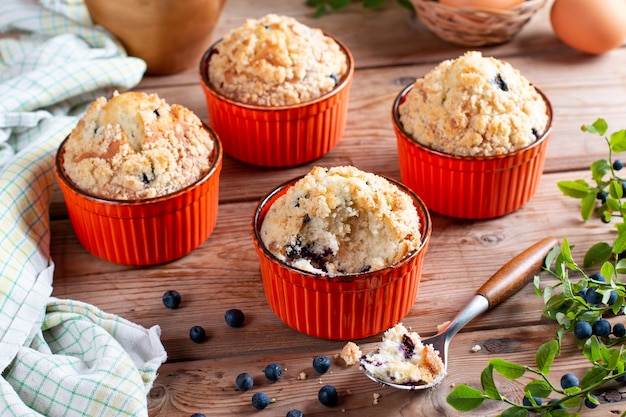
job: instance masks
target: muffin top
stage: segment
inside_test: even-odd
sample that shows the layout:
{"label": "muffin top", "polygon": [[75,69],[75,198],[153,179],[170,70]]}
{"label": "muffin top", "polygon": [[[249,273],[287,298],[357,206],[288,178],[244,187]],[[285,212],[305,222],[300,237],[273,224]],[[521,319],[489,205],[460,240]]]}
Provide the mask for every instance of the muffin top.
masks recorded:
{"label": "muffin top", "polygon": [[315,167],[272,204],[265,217],[260,232],[263,243],[276,257],[297,268],[322,275],[337,275],[367,272],[382,269],[401,260],[420,246],[420,219],[411,197],[385,178],[361,171],[351,165],[329,168]]}
{"label": "muffin top", "polygon": [[128,92],[121,94],[117,93],[109,100],[101,96],[92,103],[71,133],[65,143],[63,169],[71,181],[80,189],[94,196],[117,200],[134,200],[161,196],[175,192],[193,183],[207,172],[212,161],[214,142],[198,117],[185,107],[176,104],[170,105],[155,94]]}
{"label": "muffin top", "polygon": [[216,50],[211,57],[208,73],[210,82],[218,92],[231,99],[242,103],[265,106],[280,106],[297,104],[315,99],[332,90],[347,72],[347,56],[333,39],[324,35],[320,29],[311,28],[290,17],[269,14],[260,19],[248,19],[244,25],[230,32],[216,46]]}
{"label": "muffin top", "polygon": [[416,385],[432,383],[445,373],[444,365],[440,357],[439,352],[434,350],[433,345],[429,344],[423,344],[418,333],[410,331],[399,322],[393,327],[385,331],[382,342],[377,352],[361,359],[361,366],[368,372],[380,380],[397,384]]}
{"label": "muffin top", "polygon": [[443,61],[424,77],[417,80],[398,109],[401,123],[405,130],[420,143],[437,151],[460,156],[490,156],[510,153],[534,143],[546,130],[548,122],[547,106],[539,93],[519,71],[506,62],[490,57],[483,57],[480,52],[470,51],[457,59]]}

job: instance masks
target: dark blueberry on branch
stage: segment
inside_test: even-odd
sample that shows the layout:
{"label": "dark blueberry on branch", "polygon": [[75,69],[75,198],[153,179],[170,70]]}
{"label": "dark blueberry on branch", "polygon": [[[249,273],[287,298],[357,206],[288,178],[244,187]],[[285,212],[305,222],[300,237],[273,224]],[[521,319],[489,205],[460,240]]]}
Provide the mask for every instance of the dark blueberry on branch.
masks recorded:
{"label": "dark blueberry on branch", "polygon": [[606,283],[607,281],[606,277],[604,277],[601,273],[597,272],[593,272],[589,277],[589,278],[599,282]]}
{"label": "dark blueberry on branch", "polygon": [[596,199],[600,201],[603,205],[605,203],[608,196],[608,194],[607,192],[599,191],[596,195]]}
{"label": "dark blueberry on branch", "polygon": [[611,291],[610,295],[607,301],[608,306],[609,305],[613,305],[617,300],[618,296],[617,292],[613,291]]}
{"label": "dark blueberry on branch", "polygon": [[615,160],[612,165],[614,170],[618,171],[622,169],[624,165],[623,164],[621,160]]}
{"label": "dark blueberry on branch", "polygon": [[192,417],[206,417],[205,414],[199,413],[195,413],[190,416]]}
{"label": "dark blueberry on branch", "polygon": [[587,290],[585,295],[584,297],[587,302],[588,303],[594,305],[600,304],[602,300],[603,297],[601,293],[599,293],[595,287],[592,287]]}
{"label": "dark blueberry on branch", "polygon": [[598,405],[598,398],[597,396],[593,394],[589,394],[587,398],[586,397],[584,402],[586,407],[592,409],[596,408]]}
{"label": "dark blueberry on branch", "polygon": [[565,389],[579,386],[579,381],[577,377],[571,373],[566,373],[561,377],[560,382],[562,388]]}
{"label": "dark blueberry on branch", "polygon": [[[528,397],[524,397],[522,403],[525,406],[529,407],[533,407],[535,405],[533,405]],[[533,396],[533,399],[537,405],[541,405],[543,401],[542,402],[542,398]]]}
{"label": "dark blueberry on branch", "polygon": [[626,326],[622,323],[616,323],[613,327],[613,335],[618,338],[621,338],[625,336],[626,334]]}
{"label": "dark blueberry on branch", "polygon": [[576,324],[574,328],[574,334],[577,339],[585,339],[589,338],[592,334],[593,332],[592,327],[588,322],[584,322],[583,321],[576,323]]}
{"label": "dark blueberry on branch", "polygon": [[592,328],[593,334],[600,337],[607,336],[612,333],[611,332],[611,325],[609,321],[603,319],[599,319],[593,323]]}

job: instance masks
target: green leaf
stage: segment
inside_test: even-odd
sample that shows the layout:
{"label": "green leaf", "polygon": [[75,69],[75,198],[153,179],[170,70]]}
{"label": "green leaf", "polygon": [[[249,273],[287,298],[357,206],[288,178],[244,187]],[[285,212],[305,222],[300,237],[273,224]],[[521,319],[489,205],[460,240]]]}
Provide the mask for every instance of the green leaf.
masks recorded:
{"label": "green leaf", "polygon": [[381,7],[385,0],[363,0],[363,5],[365,8],[372,9],[376,9]]}
{"label": "green leaf", "polygon": [[599,265],[608,260],[612,254],[613,248],[607,243],[603,242],[599,242],[590,247],[584,256],[583,265],[586,268],[588,268]]}
{"label": "green leaf", "polygon": [[511,407],[507,409],[501,414],[500,413],[500,417],[527,417],[528,415],[528,410],[525,409],[520,407]]}
{"label": "green leaf", "polygon": [[608,125],[606,121],[602,118],[598,118],[592,125],[584,125],[580,128],[586,132],[602,136],[604,136],[604,135],[608,129]]}
{"label": "green leaf", "polygon": [[495,400],[500,400],[501,396],[498,390],[494,381],[493,374],[493,365],[489,365],[481,372],[481,384],[485,395],[489,398]]}
{"label": "green leaf", "polygon": [[596,206],[596,192],[592,191],[583,197],[581,202],[580,213],[582,219],[586,221],[590,219],[593,213]]}
{"label": "green leaf", "polygon": [[538,370],[544,374],[548,374],[550,372],[550,368],[557,353],[559,348],[557,340],[551,340],[543,344],[538,348],[535,358],[536,365]]}
{"label": "green leaf", "polygon": [[586,196],[589,192],[591,188],[587,182],[583,180],[578,180],[574,181],[561,181],[557,183],[558,187],[564,195],[575,198],[582,198]]}
{"label": "green leaf", "polygon": [[350,4],[350,0],[327,0],[329,4],[333,10],[339,10],[346,7]]}
{"label": "green leaf", "polygon": [[617,237],[613,243],[613,252],[617,254],[620,254],[626,250],[626,234],[618,234],[618,236]]}
{"label": "green leaf", "polygon": [[[620,197],[608,197],[606,200],[606,206],[609,211],[618,212],[622,211],[621,210],[621,206],[620,201],[616,198],[622,198]],[[621,191],[621,187],[620,185],[620,189]]]}
{"label": "green leaf", "polygon": [[597,184],[601,184],[604,177],[612,171],[610,165],[606,159],[595,160],[591,165],[590,168],[592,175],[592,177]]}
{"label": "green leaf", "polygon": [[[610,181],[609,186],[609,195],[615,199],[619,199],[623,197],[623,189],[621,184],[617,181],[613,179],[613,180]],[[620,210],[618,208],[616,211]],[[618,205],[619,208],[619,202],[617,205]]]}
{"label": "green leaf", "polygon": [[476,389],[463,384],[456,386],[452,392],[447,397],[447,402],[455,409],[463,412],[470,411],[480,406],[484,401],[484,397],[482,392]]}
{"label": "green leaf", "polygon": [[609,138],[610,140],[610,147],[613,152],[618,153],[622,152],[626,150],[626,130],[623,129],[612,133]]}
{"label": "green leaf", "polygon": [[545,414],[544,417],[571,417],[577,415],[575,414],[570,414],[568,410],[560,409],[554,409],[549,411],[550,414]]}
{"label": "green leaf", "polygon": [[495,370],[503,376],[508,379],[513,380],[518,378],[525,374],[525,369],[523,366],[498,358],[496,358],[489,361],[489,365],[492,365]]}
{"label": "green leaf", "polygon": [[552,393],[552,389],[550,385],[546,381],[542,380],[534,380],[529,382],[524,389],[524,391],[530,393],[531,396],[542,398],[546,398]]}
{"label": "green leaf", "polygon": [[567,408],[577,408],[583,401],[584,400],[580,397],[572,397],[566,399],[562,401],[562,405]]}
{"label": "green leaf", "polygon": [[615,269],[614,270],[614,265],[610,262],[605,262],[602,266],[600,272],[601,274],[609,280],[611,280],[614,275]]}
{"label": "green leaf", "polygon": [[581,381],[580,385],[581,389],[584,389],[599,382],[603,379],[611,372],[599,366],[594,365],[590,370],[586,372]]}

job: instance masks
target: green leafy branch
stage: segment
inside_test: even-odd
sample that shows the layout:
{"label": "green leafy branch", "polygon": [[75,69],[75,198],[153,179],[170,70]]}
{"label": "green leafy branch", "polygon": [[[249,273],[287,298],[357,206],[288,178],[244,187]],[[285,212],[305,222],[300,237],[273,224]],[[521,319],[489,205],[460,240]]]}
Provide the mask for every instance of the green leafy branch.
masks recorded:
{"label": "green leafy branch", "polygon": [[[574,261],[569,241],[564,237],[561,247],[554,248],[545,259],[543,269],[556,279],[556,283],[542,289],[539,275],[534,278],[535,293],[543,298],[543,315],[557,322],[559,326],[555,338],[541,345],[536,354],[534,367],[519,365],[498,358],[490,360],[481,375],[481,390],[461,383],[448,395],[447,402],[459,411],[469,411],[478,407],[486,400],[502,401],[509,406],[500,416],[505,417],[525,417],[532,413],[536,416],[552,417],[579,416],[583,407],[594,408],[599,404],[595,391],[609,383],[626,383],[626,326],[619,322],[612,326],[606,318],[624,315],[626,284],[620,281],[620,275],[626,274],[626,202],[621,201],[626,194],[626,180],[617,174],[624,166],[615,154],[626,151],[626,130],[617,131],[607,136],[608,126],[605,120],[599,118],[594,124],[581,126],[583,131],[602,137],[609,148],[608,158],[595,161],[590,168],[594,185],[582,180],[558,182],[558,187],[565,195],[581,200],[580,216],[586,221],[595,213],[603,223],[610,223],[613,218],[621,218],[621,222],[614,225],[618,233],[612,243],[598,242],[585,252],[582,268]],[[557,387],[549,381],[550,367],[562,348],[567,333],[572,333],[582,354],[589,362],[589,368],[580,381],[573,385]],[[494,371],[506,379],[515,380],[532,373],[536,378],[524,385],[524,393],[521,403],[506,397],[499,390],[494,379]],[[592,267],[599,267],[599,271],[589,274],[585,271]]]}
{"label": "green leafy branch", "polygon": [[[351,4],[353,0],[305,0],[305,5],[316,9],[313,17],[321,17],[332,11],[337,11],[345,8]],[[372,10],[381,8],[386,1],[387,0],[361,0],[364,8]],[[409,10],[414,10],[412,5],[409,0],[396,0],[399,5]]]}

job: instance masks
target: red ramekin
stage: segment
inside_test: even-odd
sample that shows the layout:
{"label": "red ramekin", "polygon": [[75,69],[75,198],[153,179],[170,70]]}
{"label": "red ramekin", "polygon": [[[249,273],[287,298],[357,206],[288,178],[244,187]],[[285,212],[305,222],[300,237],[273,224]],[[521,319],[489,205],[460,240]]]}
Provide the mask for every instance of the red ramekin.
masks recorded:
{"label": "red ramekin", "polygon": [[325,339],[340,340],[353,340],[377,334],[401,321],[409,312],[416,301],[424,257],[427,249],[431,233],[431,221],[427,208],[418,196],[399,182],[386,178],[392,183],[411,196],[420,219],[421,244],[417,250],[393,265],[377,271],[331,276],[311,273],[288,265],[271,253],[263,243],[260,233],[262,223],[271,205],[302,177],[299,177],[281,185],[260,201],[254,213],[252,224],[252,236],[259,260],[265,295],[271,309],[287,325],[305,334]]}
{"label": "red ramekin", "polygon": [[354,72],[354,60],[351,53],[343,43],[333,38],[345,54],[348,62],[347,72],[332,91],[316,99],[299,104],[284,106],[263,106],[239,103],[220,94],[209,81],[208,72],[212,55],[215,53],[217,44],[222,40],[215,43],[204,54],[199,67],[202,88],[205,95],[210,122],[222,141],[225,153],[240,161],[254,165],[266,167],[285,167],[299,165],[318,159],[326,154],[338,144],[345,130],[348,110],[349,94]]}
{"label": "red ramekin", "polygon": [[533,144],[511,153],[494,156],[471,157],[448,154],[431,149],[421,144],[404,130],[399,115],[399,106],[413,86],[412,82],[401,91],[393,103],[392,112],[393,126],[397,140],[400,171],[402,182],[418,194],[433,212],[456,218],[473,219],[483,219],[499,217],[517,210],[529,201],[537,190],[543,171],[548,142],[553,128],[552,108],[550,102],[544,94],[538,90],[546,104],[549,118],[545,131]]}
{"label": "red ramekin", "polygon": [[222,151],[220,141],[213,130],[205,126],[215,144],[209,169],[199,180],[183,189],[164,196],[138,200],[115,200],[93,196],[79,189],[66,175],[63,168],[64,146],[66,139],[62,142],[56,155],[55,174],[65,200],[70,220],[79,241],[90,253],[108,261],[120,264],[140,266],[158,264],[174,260],[189,253],[205,241],[213,231],[217,220],[219,185],[219,180],[222,164]]}

